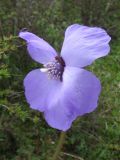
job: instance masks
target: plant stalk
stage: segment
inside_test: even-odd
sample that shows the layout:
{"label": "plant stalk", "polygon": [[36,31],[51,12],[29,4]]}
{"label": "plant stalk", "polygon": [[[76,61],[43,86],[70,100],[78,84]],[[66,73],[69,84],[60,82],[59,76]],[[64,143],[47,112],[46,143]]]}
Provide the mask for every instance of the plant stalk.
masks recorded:
{"label": "plant stalk", "polygon": [[60,138],[55,152],[53,156],[52,160],[58,160],[58,157],[63,146],[65,139],[66,132],[64,132],[62,131],[60,135]]}

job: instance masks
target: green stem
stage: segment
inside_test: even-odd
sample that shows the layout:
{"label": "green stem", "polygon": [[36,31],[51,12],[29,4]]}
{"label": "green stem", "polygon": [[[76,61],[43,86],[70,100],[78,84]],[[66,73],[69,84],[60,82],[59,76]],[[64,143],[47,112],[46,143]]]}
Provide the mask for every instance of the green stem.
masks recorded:
{"label": "green stem", "polygon": [[52,160],[58,160],[58,156],[59,156],[61,150],[64,143],[66,132],[64,132],[62,131],[60,135],[60,138],[55,152],[53,156]]}

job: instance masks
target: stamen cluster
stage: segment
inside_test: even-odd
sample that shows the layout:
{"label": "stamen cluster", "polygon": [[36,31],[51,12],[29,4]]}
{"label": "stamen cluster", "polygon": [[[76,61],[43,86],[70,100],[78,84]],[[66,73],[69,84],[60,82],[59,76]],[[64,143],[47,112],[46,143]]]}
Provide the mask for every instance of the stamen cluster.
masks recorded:
{"label": "stamen cluster", "polygon": [[48,78],[62,81],[62,76],[64,69],[64,64],[60,62],[64,62],[62,58],[61,57],[57,58],[59,57],[55,58],[55,60],[48,63],[43,66],[47,69]]}

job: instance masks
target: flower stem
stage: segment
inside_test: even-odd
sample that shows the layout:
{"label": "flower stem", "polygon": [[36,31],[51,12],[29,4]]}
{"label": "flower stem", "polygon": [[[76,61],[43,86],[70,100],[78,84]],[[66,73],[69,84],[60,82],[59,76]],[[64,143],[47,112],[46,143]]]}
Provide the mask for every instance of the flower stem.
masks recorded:
{"label": "flower stem", "polygon": [[61,150],[64,143],[66,132],[64,132],[62,131],[60,135],[60,138],[55,152],[53,156],[52,160],[58,160],[58,156],[59,156]]}

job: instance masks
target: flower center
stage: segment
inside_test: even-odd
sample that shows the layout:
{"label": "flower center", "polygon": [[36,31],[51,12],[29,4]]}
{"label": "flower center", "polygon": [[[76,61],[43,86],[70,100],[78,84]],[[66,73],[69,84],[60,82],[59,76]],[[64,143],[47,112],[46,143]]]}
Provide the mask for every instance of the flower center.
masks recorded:
{"label": "flower center", "polygon": [[62,57],[57,56],[56,55],[55,60],[52,61],[47,63],[47,64],[44,65],[45,68],[41,69],[41,71],[46,72],[47,72],[48,78],[53,79],[59,80],[62,81],[62,77],[65,65],[64,60],[63,61]]}

